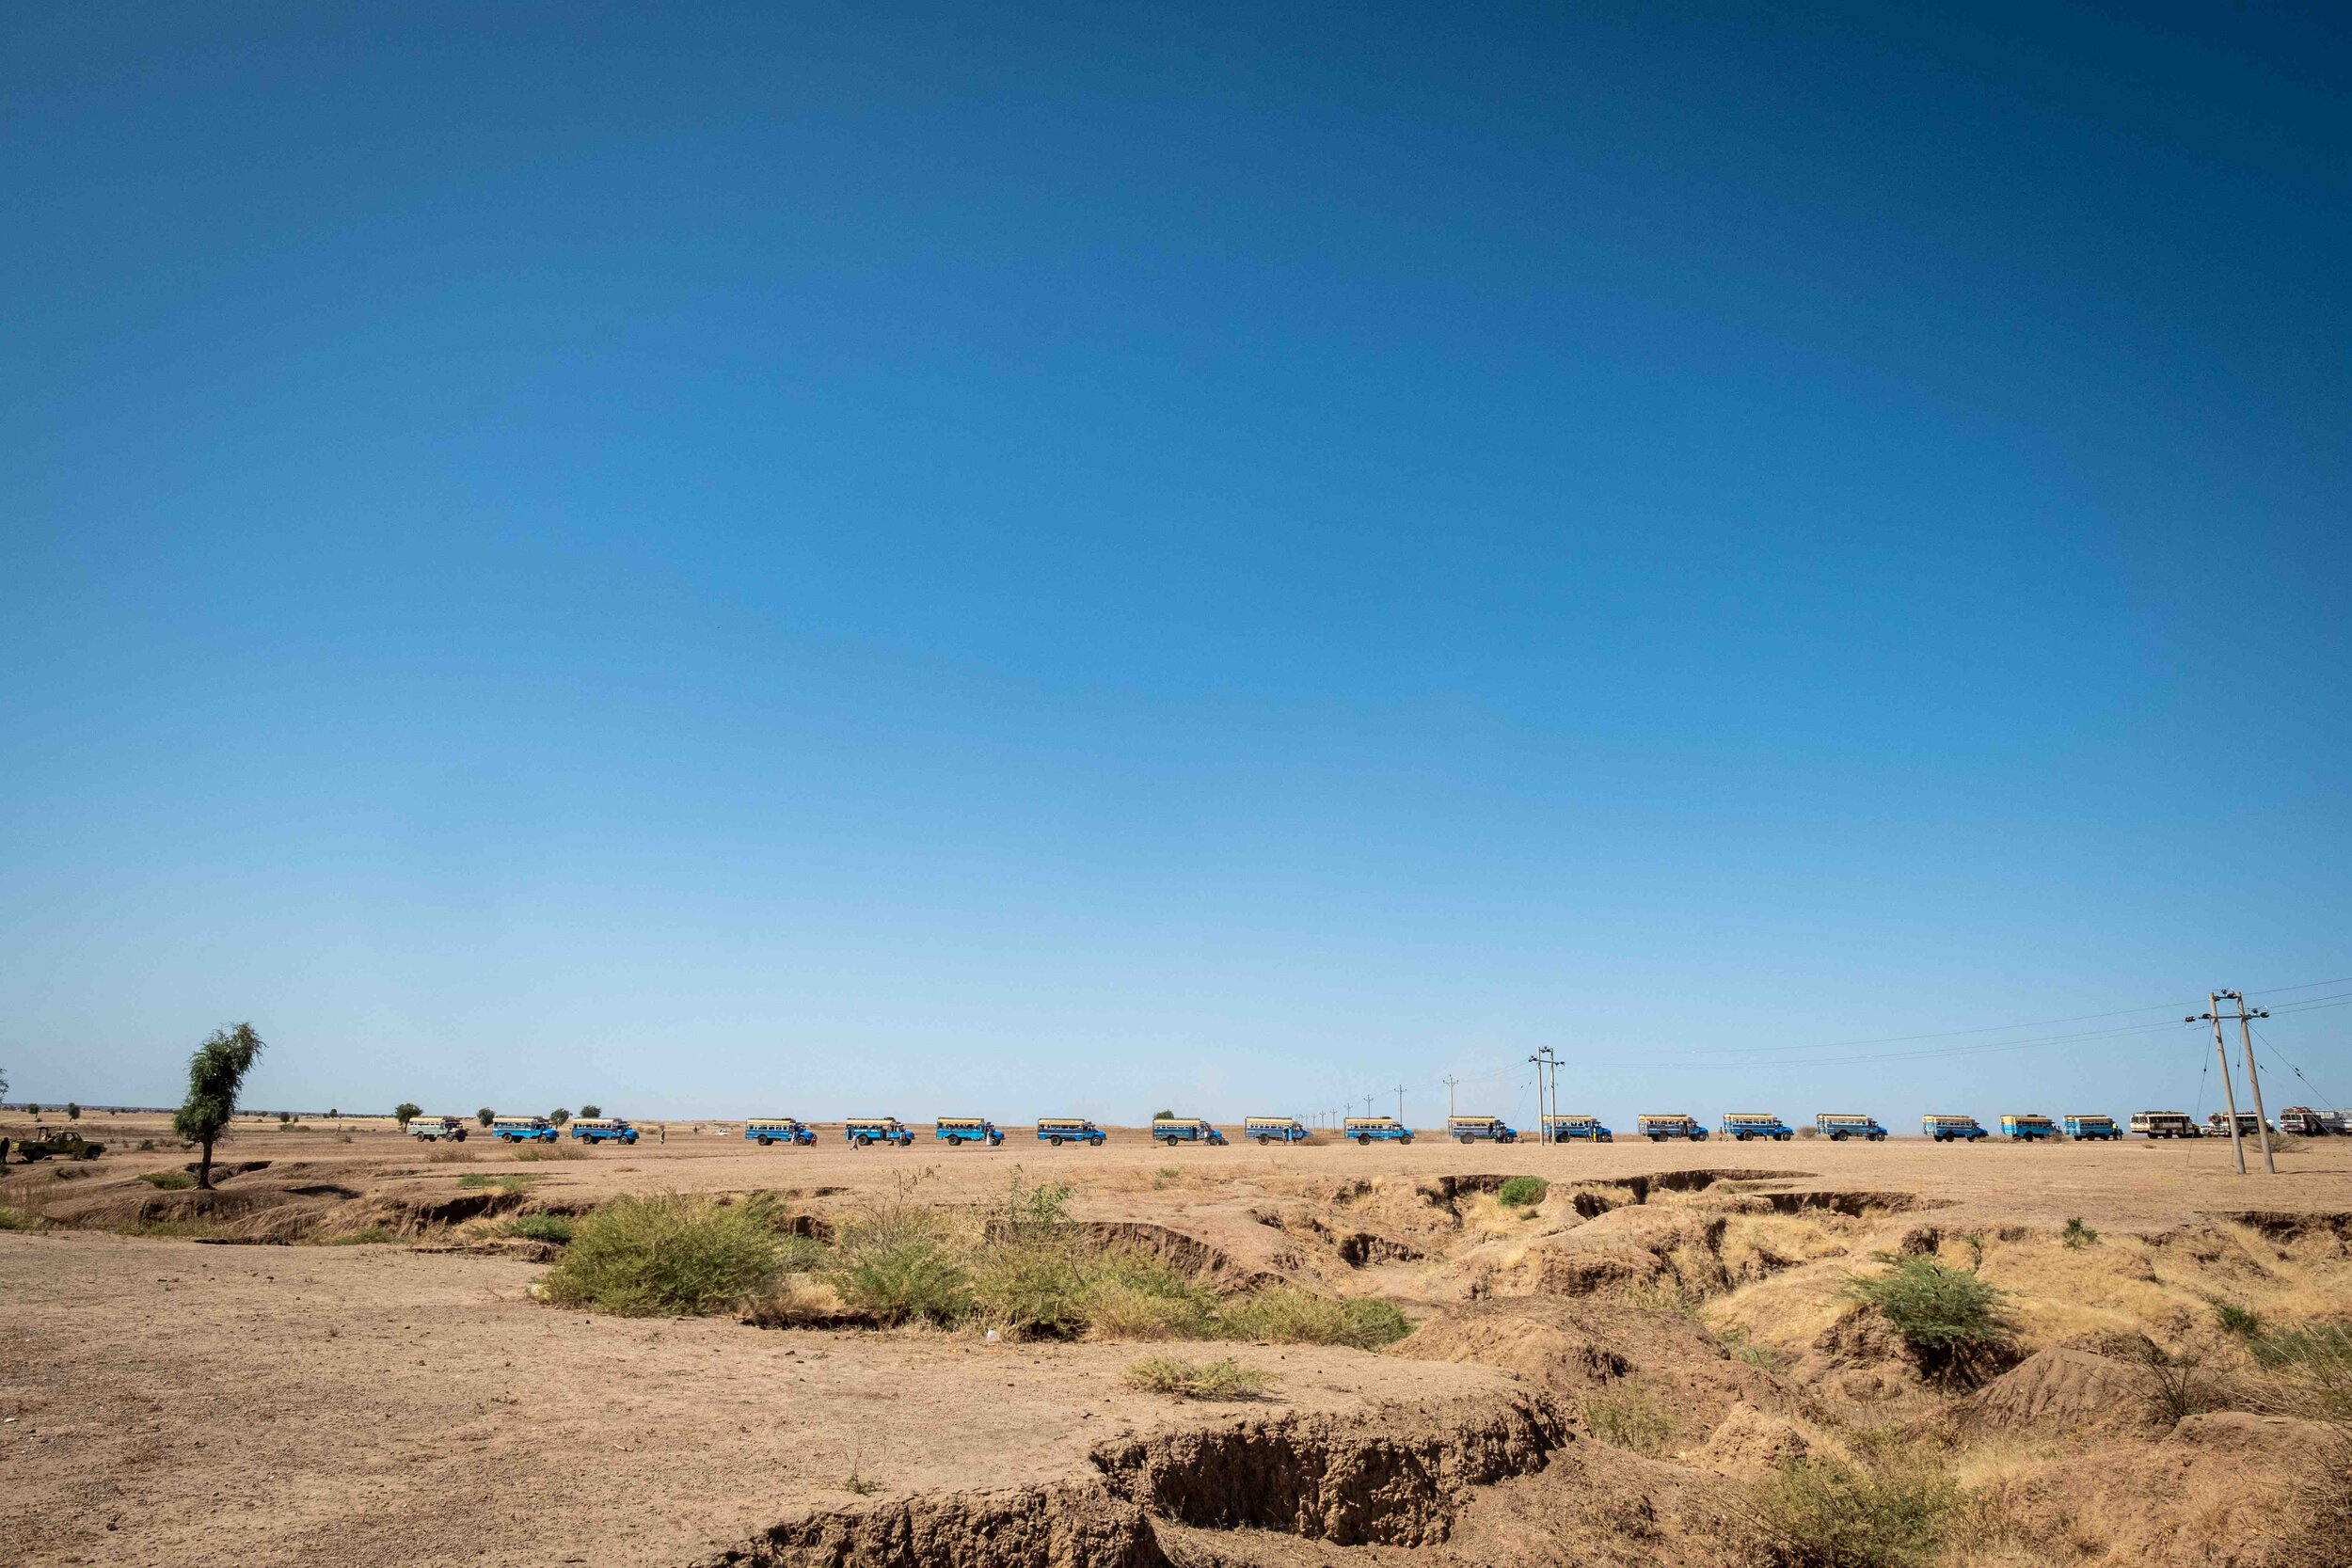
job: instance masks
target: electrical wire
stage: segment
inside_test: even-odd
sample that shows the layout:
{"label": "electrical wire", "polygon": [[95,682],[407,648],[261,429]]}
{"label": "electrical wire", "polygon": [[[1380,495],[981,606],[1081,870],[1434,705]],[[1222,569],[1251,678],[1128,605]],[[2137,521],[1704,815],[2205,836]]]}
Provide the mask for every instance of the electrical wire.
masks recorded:
{"label": "electrical wire", "polygon": [[2277,1062],[2288,1070],[2311,1091],[2314,1098],[2328,1102],[2327,1109],[2336,1109],[2340,1104],[2309,1079],[2296,1065],[2287,1060],[2264,1032],[2257,1028],[2252,1028],[2253,1036]]}

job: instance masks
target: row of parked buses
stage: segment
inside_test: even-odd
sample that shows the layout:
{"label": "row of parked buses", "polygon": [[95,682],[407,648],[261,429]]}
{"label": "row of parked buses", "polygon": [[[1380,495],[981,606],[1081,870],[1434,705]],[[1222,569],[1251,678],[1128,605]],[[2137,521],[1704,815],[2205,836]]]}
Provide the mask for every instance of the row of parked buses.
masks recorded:
{"label": "row of parked buses", "polygon": [[[498,1117],[481,1131],[502,1143],[554,1142],[566,1132],[578,1142],[634,1144],[640,1135],[632,1123],[618,1117],[574,1118],[562,1130],[541,1117]],[[2019,1143],[2049,1140],[2116,1141],[2126,1130],[2106,1115],[2010,1114],[1999,1117],[1998,1133]],[[2316,1135],[2352,1132],[2352,1113],[2297,1107],[2283,1110],[2275,1125],[2246,1112],[2237,1117],[2242,1136],[2263,1130]],[[2216,1111],[2201,1125],[2187,1112],[2146,1111],[2132,1115],[2127,1131],[2153,1139],[2228,1136],[2229,1117]],[[854,1148],[913,1146],[916,1133],[898,1117],[851,1117],[843,1122],[843,1138]],[[932,1139],[952,1147],[1002,1145],[1007,1134],[989,1118],[949,1117],[932,1122]],[[1797,1131],[1772,1113],[1728,1113],[1712,1133],[1738,1141],[1791,1139]],[[1699,1119],[1684,1114],[1645,1114],[1636,1117],[1634,1135],[1654,1141],[1707,1141],[1711,1131]],[[1884,1141],[1890,1131],[1867,1113],[1820,1113],[1812,1120],[1815,1132],[1831,1140]],[[1225,1146],[1225,1133],[1203,1118],[1161,1117],[1150,1123],[1154,1144]],[[743,1137],[761,1147],[815,1145],[817,1132],[796,1117],[756,1117],[746,1122]],[[1035,1123],[1036,1141],[1054,1147],[1078,1143],[1100,1148],[1108,1136],[1103,1128],[1083,1117],[1046,1117]],[[1339,1134],[1364,1147],[1379,1141],[1411,1145],[1416,1131],[1395,1117],[1345,1117]],[[1500,1117],[1453,1116],[1444,1132],[1459,1143],[1518,1143],[1523,1134]],[[1594,1116],[1563,1114],[1542,1117],[1541,1127],[1549,1141],[1613,1142],[1616,1133]],[[1262,1146],[1306,1142],[1313,1132],[1295,1117],[1245,1117],[1240,1136]],[[1936,1142],[1978,1141],[1994,1134],[1970,1115],[1930,1114],[1921,1117],[1921,1133]],[[469,1133],[467,1122],[453,1117],[418,1117],[407,1124],[410,1134],[421,1141],[463,1141]]]}

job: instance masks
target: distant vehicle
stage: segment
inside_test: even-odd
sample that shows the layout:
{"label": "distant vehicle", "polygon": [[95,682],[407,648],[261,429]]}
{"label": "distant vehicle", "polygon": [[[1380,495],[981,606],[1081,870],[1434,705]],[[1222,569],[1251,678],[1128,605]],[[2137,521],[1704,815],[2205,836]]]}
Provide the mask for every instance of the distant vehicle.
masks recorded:
{"label": "distant vehicle", "polygon": [[568,1125],[569,1134],[575,1140],[593,1143],[616,1142],[632,1146],[640,1139],[637,1130],[626,1119],[614,1117],[595,1117],[591,1118],[573,1118]]}
{"label": "distant vehicle", "polygon": [[1227,1141],[1221,1132],[1204,1119],[1194,1117],[1155,1117],[1152,1124],[1152,1137],[1157,1143],[1171,1147],[1181,1142],[1197,1142],[1212,1146],[1223,1146]]}
{"label": "distant vehicle", "polygon": [[1056,1148],[1066,1142],[1084,1142],[1099,1148],[1105,1142],[1106,1134],[1089,1119],[1072,1117],[1041,1118],[1037,1126],[1037,1138]]}
{"label": "distant vehicle", "polygon": [[1889,1134],[1886,1129],[1867,1114],[1822,1113],[1816,1116],[1815,1124],[1817,1132],[1834,1141],[1840,1141],[1852,1137],[1862,1137],[1871,1141],[1883,1141]]}
{"label": "distant vehicle", "polygon": [[448,1141],[464,1142],[468,1135],[468,1127],[461,1118],[444,1116],[419,1116],[410,1119],[407,1130],[411,1136],[421,1142]]}
{"label": "distant vehicle", "polygon": [[1775,1115],[1761,1113],[1726,1113],[1722,1119],[1721,1133],[1739,1141],[1749,1141],[1755,1138],[1768,1138],[1777,1141],[1788,1141],[1793,1135],[1792,1131]]}
{"label": "distant vehicle", "polygon": [[2352,1113],[2316,1109],[2303,1106],[2292,1106],[2283,1110],[2278,1118],[2280,1129],[2284,1132],[2312,1136],[2342,1135],[2352,1134]]}
{"label": "distant vehicle", "polygon": [[2188,1114],[2175,1111],[2141,1111],[2131,1116],[2129,1126],[2131,1132],[2154,1139],[2184,1138],[2201,1138],[2203,1131]]}
{"label": "distant vehicle", "polygon": [[1346,1117],[1343,1122],[1343,1136],[1366,1147],[1375,1140],[1396,1142],[1408,1145],[1413,1141],[1413,1131],[1395,1117]]}
{"label": "distant vehicle", "polygon": [[[2240,1112],[2235,1116],[2240,1137],[2252,1136],[2265,1130],[2276,1131],[2275,1127],[2269,1127],[2252,1112]],[[2230,1132],[2230,1117],[2225,1112],[2216,1111],[2207,1115],[2207,1136],[2228,1136]]]}
{"label": "distant vehicle", "polygon": [[1279,1142],[1285,1144],[1307,1142],[1311,1135],[1310,1130],[1295,1117],[1252,1117],[1244,1118],[1243,1135],[1261,1146]]}
{"label": "distant vehicle", "polygon": [[984,1143],[993,1148],[1000,1146],[1003,1141],[1003,1134],[993,1122],[981,1117],[939,1117],[934,1124],[934,1137],[956,1148],[974,1143]]}
{"label": "distant vehicle", "polygon": [[2062,1117],[2062,1126],[2068,1137],[2082,1141],[2117,1141],[2122,1136],[2122,1131],[2111,1117],[2101,1115],[2070,1114]]}
{"label": "distant vehicle", "polygon": [[1613,1142],[1613,1132],[1593,1116],[1567,1114],[1552,1114],[1543,1117],[1543,1124],[1550,1138],[1557,1140],[1576,1139],[1597,1142]]}
{"label": "distant vehicle", "polygon": [[2054,1138],[2058,1132],[2057,1125],[2047,1116],[2029,1114],[2005,1114],[2001,1118],[2001,1132],[2012,1141],[2039,1141]]}
{"label": "distant vehicle", "polygon": [[816,1133],[795,1117],[755,1118],[747,1122],[744,1134],[745,1138],[766,1148],[779,1142],[796,1146],[813,1146],[817,1140]]}
{"label": "distant vehicle", "polygon": [[1929,1114],[1922,1117],[1922,1132],[1936,1141],[1978,1141],[1990,1135],[1973,1116]]}
{"label": "distant vehicle", "polygon": [[1695,1118],[1682,1114],[1644,1114],[1637,1117],[1637,1133],[1656,1143],[1676,1137],[1692,1141],[1707,1141],[1708,1130]]}
{"label": "distant vehicle", "polygon": [[95,1160],[101,1156],[102,1145],[70,1130],[54,1130],[37,1125],[30,1135],[20,1139],[15,1146],[18,1156],[26,1164],[53,1158],[85,1161]]}
{"label": "distant vehicle", "polygon": [[498,1117],[491,1123],[490,1133],[496,1140],[510,1144],[527,1141],[551,1143],[558,1141],[561,1132],[544,1117]]}
{"label": "distant vehicle", "polygon": [[845,1140],[855,1148],[866,1148],[878,1142],[898,1147],[910,1147],[914,1139],[912,1132],[896,1117],[877,1118],[850,1118],[844,1123]]}
{"label": "distant vehicle", "polygon": [[1458,1143],[1467,1144],[1475,1141],[1493,1141],[1502,1145],[1518,1142],[1518,1132],[1499,1117],[1477,1116],[1457,1116],[1448,1117],[1448,1132]]}

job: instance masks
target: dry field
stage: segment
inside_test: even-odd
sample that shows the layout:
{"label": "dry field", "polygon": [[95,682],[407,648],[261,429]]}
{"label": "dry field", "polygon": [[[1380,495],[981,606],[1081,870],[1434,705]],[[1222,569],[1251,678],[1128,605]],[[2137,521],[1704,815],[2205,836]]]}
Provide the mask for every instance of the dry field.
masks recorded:
{"label": "dry field", "polygon": [[[2254,1364],[2245,1325],[2325,1323],[2352,1314],[2352,1139],[2291,1150],[2276,1179],[2231,1175],[2227,1145],[1703,1145],[1156,1148],[1129,1129],[1104,1148],[908,1149],[757,1148],[715,1122],[628,1148],[421,1147],[380,1122],[238,1126],[215,1195],[175,1185],[189,1159],[158,1118],[90,1114],[80,1128],[110,1145],[99,1162],[8,1167],[0,1183],[0,1563],[446,1563],[1462,1564],[1805,1561],[1756,1537],[1760,1491],[1808,1462],[1870,1477],[1932,1473],[1948,1493],[1942,1541],[1888,1562],[2316,1565],[2352,1562],[2352,1523],[2324,1493],[2332,1432]],[[1400,1306],[1413,1332],[1378,1351],[1249,1337],[1149,1345],[1100,1320],[1046,1338],[971,1322],[875,1327],[820,1285],[790,1310],[628,1318],[539,1300],[564,1245],[516,1221],[584,1222],[626,1194],[770,1195],[756,1211],[810,1250],[893,1205],[959,1217],[977,1244],[1014,1176],[1066,1186],[1069,1244],[1144,1254],[1221,1301],[1266,1293]],[[1964,1376],[1924,1360],[1847,1289],[1897,1257],[1936,1259],[2001,1289],[2007,1342]],[[1136,1385],[1136,1363],[1168,1354],[1263,1379],[1247,1399],[1192,1401]],[[1505,1178],[1547,1180],[1536,1202],[1503,1203]]]}

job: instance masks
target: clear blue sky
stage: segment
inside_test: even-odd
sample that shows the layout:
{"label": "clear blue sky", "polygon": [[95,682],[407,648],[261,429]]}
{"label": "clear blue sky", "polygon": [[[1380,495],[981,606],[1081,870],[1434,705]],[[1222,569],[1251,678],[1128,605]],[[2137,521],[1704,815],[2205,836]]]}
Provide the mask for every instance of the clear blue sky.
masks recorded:
{"label": "clear blue sky", "polygon": [[[185,1053],[215,1023],[250,1018],[271,1044],[251,1093],[261,1103],[898,1115],[1308,1111],[1406,1084],[1408,1110],[1534,1108],[1513,1062],[1557,1045],[1571,1109],[2124,1110],[2196,1101],[2202,991],[2352,977],[2349,30],[2341,8],[1744,6],[1701,7],[24,7],[1,35],[0,1050],[20,1098],[175,1101]],[[2352,1103],[2351,1006],[2274,1020],[2276,1045]],[[1840,1043],[2129,1008],[2139,1033],[1957,1055],[2106,1022],[1847,1049]]]}

